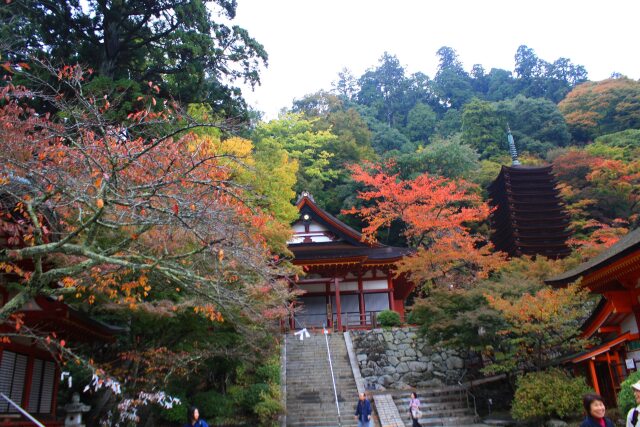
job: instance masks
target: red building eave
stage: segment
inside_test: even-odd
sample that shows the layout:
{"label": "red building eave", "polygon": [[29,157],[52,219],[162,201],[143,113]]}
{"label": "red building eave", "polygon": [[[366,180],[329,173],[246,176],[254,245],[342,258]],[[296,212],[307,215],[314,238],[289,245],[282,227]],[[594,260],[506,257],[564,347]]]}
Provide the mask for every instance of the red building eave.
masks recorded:
{"label": "red building eave", "polygon": [[604,300],[604,303],[598,306],[596,310],[583,326],[583,330],[581,334],[581,338],[589,338],[598,332],[599,330],[609,317],[614,311],[613,303],[609,300]]}
{"label": "red building eave", "polygon": [[624,342],[637,340],[640,336],[638,333],[632,334],[631,332],[627,332],[606,343],[600,345],[594,348],[583,354],[577,356],[571,359],[571,363],[579,363],[590,359],[607,352],[612,348]]}

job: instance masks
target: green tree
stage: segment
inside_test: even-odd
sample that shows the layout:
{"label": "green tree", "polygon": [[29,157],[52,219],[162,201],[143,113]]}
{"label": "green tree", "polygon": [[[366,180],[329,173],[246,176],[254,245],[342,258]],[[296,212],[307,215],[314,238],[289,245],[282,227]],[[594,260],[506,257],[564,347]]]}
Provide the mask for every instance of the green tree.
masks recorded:
{"label": "green tree", "polygon": [[618,408],[622,414],[627,414],[629,410],[637,406],[637,404],[632,386],[634,384],[640,380],[640,371],[635,371],[630,374],[621,384],[621,388],[618,397]]}
{"label": "green tree", "polygon": [[466,144],[462,143],[460,133],[447,138],[435,137],[433,142],[423,147],[419,147],[416,152],[403,154],[399,156],[397,165],[402,177],[411,179],[425,172],[433,175],[437,175],[449,178],[470,178],[479,167],[478,154],[473,148]]}
{"label": "green tree", "polygon": [[330,132],[337,137],[330,140],[325,146],[326,151],[332,154],[329,160],[329,169],[338,171],[335,179],[325,183],[321,194],[313,194],[323,207],[333,214],[337,214],[342,209],[352,205],[343,205],[348,193],[354,190],[350,188],[351,178],[346,165],[357,164],[370,160],[375,160],[377,156],[371,144],[372,134],[363,118],[354,106],[346,107],[349,103],[343,98],[327,92],[321,91],[295,101],[292,111],[302,113],[305,119],[311,120],[314,131],[319,132]]}
{"label": "green tree", "polygon": [[547,73],[547,98],[556,103],[560,101],[565,97],[572,87],[587,81],[587,72],[583,65],[575,65],[571,63],[570,59],[561,57],[548,66]]}
{"label": "green tree", "polygon": [[358,103],[371,107],[376,111],[376,118],[389,126],[402,126],[406,118],[406,112],[403,106],[408,83],[405,74],[404,70],[396,56],[389,54],[386,51],[380,59],[378,68],[367,70],[359,79],[360,90],[357,96]]}
{"label": "green tree", "polygon": [[462,114],[462,141],[476,149],[482,158],[487,158],[501,154],[506,150],[505,139],[506,132],[496,108],[494,104],[475,98],[464,106]]}
{"label": "green tree", "polygon": [[484,67],[480,64],[474,64],[470,73],[471,81],[473,89],[476,93],[484,97],[487,93],[489,84],[488,76],[485,71]]}
{"label": "green tree", "polygon": [[355,106],[371,132],[371,145],[377,155],[381,157],[388,157],[390,153],[399,151],[408,152],[415,150],[416,146],[402,133],[397,129],[377,119],[375,109],[361,105]]}
{"label": "green tree", "polygon": [[446,106],[458,109],[467,103],[474,95],[469,74],[464,70],[462,65],[455,50],[446,46],[442,46],[436,53],[439,59],[439,66],[434,81],[437,93],[442,104]]}
{"label": "green tree", "polygon": [[426,143],[434,132],[437,118],[435,113],[431,107],[420,102],[419,101],[409,112],[407,122],[404,132],[407,137],[412,141]]}
{"label": "green tree", "polygon": [[607,158],[615,160],[620,160],[631,161],[640,157],[640,129],[630,129],[600,136],[596,138],[593,144],[590,144],[585,147],[586,152],[594,156]]}
{"label": "green tree", "polygon": [[333,90],[339,96],[345,100],[351,100],[355,97],[358,92],[358,83],[357,78],[353,75],[349,69],[343,67],[343,70],[338,73],[338,80],[332,83]]}
{"label": "green tree", "polygon": [[462,131],[462,115],[461,111],[454,108],[450,108],[443,114],[441,119],[436,123],[436,133],[440,136],[445,138]]}
{"label": "green tree", "polygon": [[327,92],[321,91],[314,94],[307,95],[300,100],[295,101],[292,109],[293,113],[303,113],[305,118],[313,121],[313,128],[318,131],[329,131],[338,137],[337,145],[330,148],[334,155],[333,160],[335,168],[340,168],[346,163],[351,163],[374,159],[375,155],[371,145],[371,132],[363,118],[355,107],[346,103],[342,98]]}
{"label": "green tree", "polygon": [[438,96],[435,82],[422,72],[416,72],[408,77],[408,87],[406,95],[406,107],[410,108],[420,103],[430,107],[436,114],[440,115],[446,112],[447,109],[442,105]]}
{"label": "green tree", "polygon": [[544,98],[527,98],[519,94],[516,98],[496,103],[496,109],[502,119],[502,123],[509,125],[511,129],[519,151],[528,151],[543,157],[549,149],[568,145],[571,137],[565,120],[554,103]]}
{"label": "green tree", "polygon": [[310,191],[316,198],[321,198],[325,187],[328,183],[333,183],[339,176],[339,171],[331,166],[332,159],[335,155],[331,147],[335,147],[339,142],[337,137],[328,130],[320,131],[314,130],[314,121],[303,118],[302,113],[288,113],[275,120],[258,125],[253,133],[252,138],[257,147],[268,146],[285,150],[291,158],[296,159],[299,165],[295,190],[298,194],[304,190]]}
{"label": "green tree", "polygon": [[572,87],[587,80],[587,74],[586,70],[583,66],[572,64],[570,60],[562,57],[551,63],[538,58],[533,49],[530,48],[525,45],[521,45],[517,50],[515,57],[515,69],[519,93],[528,97],[544,97],[556,103],[563,99]]}
{"label": "green tree", "polygon": [[185,102],[206,102],[215,110],[230,115],[246,109],[240,91],[233,83],[238,80],[259,85],[259,67],[267,63],[267,55],[263,47],[241,27],[228,25],[226,21],[234,19],[236,11],[236,2],[225,0],[183,0],[82,1],[72,0],[48,1],[25,0],[12,2],[3,7],[21,23],[22,32],[14,34],[27,37],[14,37],[17,55],[45,56],[60,64],[80,63],[92,68],[100,76],[111,80],[128,79],[139,82],[151,81],[160,85],[161,96]]}
{"label": "green tree", "polygon": [[519,93],[529,97],[545,97],[545,77],[549,64],[545,61],[537,57],[534,50],[525,45],[519,46],[515,55],[515,71],[518,81]]}
{"label": "green tree", "polygon": [[492,68],[487,76],[487,86],[486,100],[498,101],[511,98],[517,94],[517,88],[516,86],[517,82],[513,77],[511,72],[506,70],[500,69]]}

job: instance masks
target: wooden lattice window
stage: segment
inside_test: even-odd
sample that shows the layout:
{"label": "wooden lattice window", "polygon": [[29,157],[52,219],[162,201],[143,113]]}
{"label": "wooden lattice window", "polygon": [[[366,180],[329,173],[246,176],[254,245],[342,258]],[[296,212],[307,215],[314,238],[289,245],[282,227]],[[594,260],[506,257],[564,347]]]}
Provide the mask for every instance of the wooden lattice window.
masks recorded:
{"label": "wooden lattice window", "polygon": [[[36,358],[32,358],[29,394],[27,402],[27,411],[36,414],[50,414],[52,410],[56,368],[54,362]],[[0,368],[0,391],[21,406],[24,402],[25,385],[27,378],[27,369],[30,356],[10,351],[4,350],[1,357]],[[17,413],[16,409],[5,401],[0,399],[0,413]]]}

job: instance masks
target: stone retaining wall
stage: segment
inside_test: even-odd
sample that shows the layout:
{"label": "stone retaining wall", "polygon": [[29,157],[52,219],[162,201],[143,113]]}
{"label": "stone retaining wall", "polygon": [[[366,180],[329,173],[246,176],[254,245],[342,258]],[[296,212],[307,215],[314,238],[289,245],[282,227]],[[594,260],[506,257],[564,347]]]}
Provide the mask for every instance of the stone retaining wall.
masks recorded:
{"label": "stone retaining wall", "polygon": [[378,390],[391,389],[406,389],[412,387],[424,388],[455,384],[465,372],[467,363],[467,352],[434,348],[423,338],[419,336],[416,328],[404,327],[403,328],[379,329],[360,331],[350,331],[353,344],[361,374],[367,386]]}

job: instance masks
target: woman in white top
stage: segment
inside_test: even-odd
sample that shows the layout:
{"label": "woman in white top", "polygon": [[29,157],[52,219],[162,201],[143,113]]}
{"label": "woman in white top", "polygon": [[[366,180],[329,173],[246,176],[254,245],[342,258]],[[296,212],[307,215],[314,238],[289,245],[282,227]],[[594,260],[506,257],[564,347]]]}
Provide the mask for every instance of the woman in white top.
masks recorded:
{"label": "woman in white top", "polygon": [[640,380],[631,386],[634,393],[635,399],[638,406],[631,409],[628,413],[627,418],[626,427],[640,427]]}
{"label": "woman in white top", "polygon": [[422,427],[419,421],[421,416],[420,405],[421,403],[414,391],[411,395],[410,404],[409,402],[410,415],[412,422],[412,427]]}

